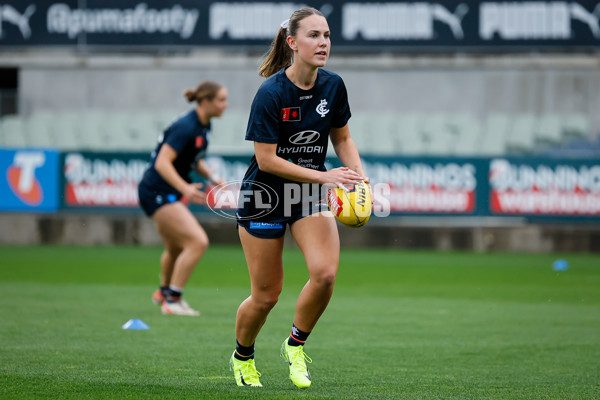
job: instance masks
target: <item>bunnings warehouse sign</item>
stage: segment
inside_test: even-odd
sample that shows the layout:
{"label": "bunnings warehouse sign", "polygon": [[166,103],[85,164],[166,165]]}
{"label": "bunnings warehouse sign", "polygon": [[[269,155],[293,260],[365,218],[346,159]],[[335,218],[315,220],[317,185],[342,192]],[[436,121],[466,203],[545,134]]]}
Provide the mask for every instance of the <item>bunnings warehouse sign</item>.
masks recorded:
{"label": "bunnings warehouse sign", "polygon": [[[561,160],[553,159],[507,158],[370,157],[363,158],[364,167],[372,182],[375,216],[475,216],[488,217],[519,216],[545,220],[600,221],[600,160],[594,159]],[[147,166],[149,155],[144,153],[114,153],[68,152],[60,155],[60,207],[65,210],[83,210],[90,212],[117,210],[128,212],[139,212],[137,186]],[[228,192],[209,196],[209,207],[193,206],[193,210],[202,213],[214,212],[218,215],[233,215],[239,193],[239,184],[249,166],[250,156],[209,156],[206,161],[211,168],[226,181]],[[338,159],[330,159],[326,168],[339,166]],[[14,207],[0,205],[0,211],[12,211]]]}
{"label": "bunnings warehouse sign", "polygon": [[64,208],[71,209],[92,208],[137,208],[139,204],[137,188],[147,164],[149,155],[143,154],[72,152],[63,154],[62,198]]}
{"label": "bunnings warehouse sign", "polygon": [[600,162],[590,163],[575,161],[569,163],[550,161],[525,162],[517,160],[492,159],[489,166],[490,210],[492,214],[549,215],[567,215],[600,216]]}
{"label": "bunnings warehouse sign", "polygon": [[370,177],[372,184],[383,184],[387,186],[387,193],[374,193],[375,201],[384,201],[389,203],[390,213],[409,213],[474,214],[478,211],[476,207],[477,191],[477,162],[465,160],[460,161],[440,159],[417,159],[413,161],[394,159],[370,159],[364,160],[364,167]]}
{"label": "bunnings warehouse sign", "polygon": [[572,48],[598,49],[600,45],[600,2],[596,0],[558,1],[466,1],[448,0],[426,1],[308,1],[304,2],[255,0],[248,1],[144,0],[5,0],[0,3],[0,47],[65,46],[81,49],[98,47],[137,48],[161,50],[165,48],[203,46],[259,46],[264,49],[270,43],[282,21],[290,17],[293,11],[305,5],[317,7],[328,19],[334,49],[356,52],[371,51],[375,48],[405,51],[507,51],[522,50],[547,51]]}

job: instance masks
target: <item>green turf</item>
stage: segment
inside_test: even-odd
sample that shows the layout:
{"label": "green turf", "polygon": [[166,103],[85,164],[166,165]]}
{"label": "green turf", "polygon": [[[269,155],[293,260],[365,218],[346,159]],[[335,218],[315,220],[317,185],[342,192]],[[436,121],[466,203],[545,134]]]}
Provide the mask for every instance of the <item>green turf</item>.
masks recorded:
{"label": "green turf", "polygon": [[[333,300],[310,338],[305,350],[312,358],[313,387],[302,391],[292,386],[277,350],[291,327],[295,299],[307,276],[300,252],[294,249],[285,249],[286,283],[280,301],[272,312],[256,343],[257,363],[264,388],[237,388],[227,364],[234,345],[234,322],[237,306],[248,294],[248,278],[241,248],[212,246],[192,278],[185,294],[189,302],[204,312],[200,318],[162,316],[149,298],[157,283],[159,248],[0,247],[0,399],[54,398],[171,399],[537,399],[600,399],[600,256],[577,254],[476,254],[344,249]],[[121,330],[121,325],[131,318],[140,318],[152,328],[147,331]],[[565,257],[571,265],[567,271],[552,271],[553,260]]]}

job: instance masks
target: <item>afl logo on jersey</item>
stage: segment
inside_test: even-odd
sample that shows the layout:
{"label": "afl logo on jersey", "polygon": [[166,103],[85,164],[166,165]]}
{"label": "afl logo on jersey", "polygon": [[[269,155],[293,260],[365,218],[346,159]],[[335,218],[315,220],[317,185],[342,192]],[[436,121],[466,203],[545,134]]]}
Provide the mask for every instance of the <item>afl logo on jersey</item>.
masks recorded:
{"label": "afl logo on jersey", "polygon": [[289,138],[290,143],[297,145],[305,145],[313,143],[317,141],[320,137],[320,133],[316,131],[308,130],[296,133]]}
{"label": "afl logo on jersey", "polygon": [[326,115],[330,110],[326,108],[327,106],[327,101],[326,99],[322,99],[316,109],[317,113],[321,115],[321,117],[325,117]]}

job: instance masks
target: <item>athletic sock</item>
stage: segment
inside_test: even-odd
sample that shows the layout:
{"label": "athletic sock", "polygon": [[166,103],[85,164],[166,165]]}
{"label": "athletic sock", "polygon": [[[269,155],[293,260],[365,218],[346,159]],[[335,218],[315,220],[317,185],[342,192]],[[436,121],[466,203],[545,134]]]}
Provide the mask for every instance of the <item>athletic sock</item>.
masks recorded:
{"label": "athletic sock", "polygon": [[254,343],[250,346],[246,347],[247,346],[243,346],[236,340],[236,347],[234,355],[235,358],[241,361],[246,361],[254,358]]}
{"label": "athletic sock", "polygon": [[170,284],[169,287],[170,290],[177,292],[183,293],[183,287],[175,286],[177,285]]}
{"label": "athletic sock", "polygon": [[299,329],[293,324],[292,330],[290,336],[288,340],[288,345],[293,346],[299,346],[304,345],[307,339],[310,334],[310,332],[306,332],[302,331]]}
{"label": "athletic sock", "polygon": [[177,302],[181,300],[182,292],[181,288],[179,288],[173,285],[170,286],[170,287],[165,290],[164,294],[165,300],[169,303]]}
{"label": "athletic sock", "polygon": [[162,284],[159,288],[161,293],[162,293],[163,297],[166,297],[166,293],[169,288],[168,286],[162,286]]}

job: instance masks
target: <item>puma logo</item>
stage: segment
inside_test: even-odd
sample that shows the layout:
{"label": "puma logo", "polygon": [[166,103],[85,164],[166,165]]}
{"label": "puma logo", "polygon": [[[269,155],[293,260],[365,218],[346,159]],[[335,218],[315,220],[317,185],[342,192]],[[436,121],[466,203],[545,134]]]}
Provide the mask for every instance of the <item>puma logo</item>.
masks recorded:
{"label": "puma logo", "polygon": [[456,39],[464,39],[464,32],[462,28],[462,20],[470,8],[466,4],[462,3],[456,7],[455,13],[452,13],[440,4],[432,4],[432,16],[439,21],[444,23],[448,25]]}
{"label": "puma logo", "polygon": [[31,37],[31,29],[29,24],[29,20],[32,15],[36,9],[36,5],[29,5],[23,13],[24,14],[19,13],[15,8],[10,5],[0,6],[0,37],[4,36],[3,35],[2,28],[2,22],[5,21],[17,26],[19,29],[24,39],[27,39]]}
{"label": "puma logo", "polygon": [[600,24],[599,20],[600,16],[600,4],[597,4],[593,12],[589,12],[582,6],[578,3],[572,2],[570,5],[570,9],[571,17],[580,21],[587,24],[595,38],[600,38]]}

